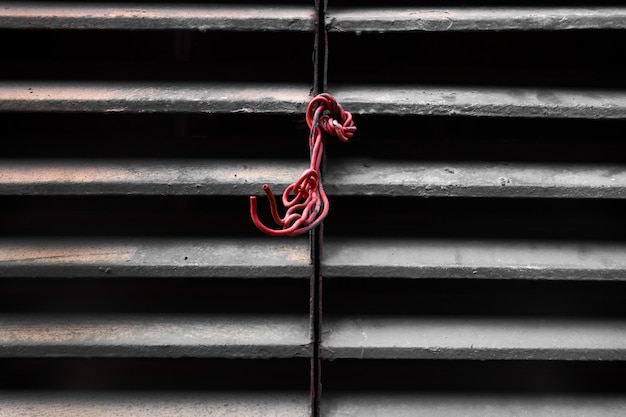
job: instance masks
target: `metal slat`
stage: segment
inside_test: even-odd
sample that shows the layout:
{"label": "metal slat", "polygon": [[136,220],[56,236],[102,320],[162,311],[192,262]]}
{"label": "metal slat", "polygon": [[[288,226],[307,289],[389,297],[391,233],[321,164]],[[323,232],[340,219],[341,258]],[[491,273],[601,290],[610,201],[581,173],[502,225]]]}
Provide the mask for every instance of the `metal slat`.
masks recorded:
{"label": "metal slat", "polygon": [[197,160],[190,159],[180,160],[173,159],[165,160],[88,160],[38,159],[34,160],[22,159],[0,159],[0,194],[37,195],[101,195],[105,194],[132,195],[222,195],[233,196],[264,195],[260,185],[268,182],[276,193],[281,193],[287,186],[295,181],[308,166],[307,161],[271,160],[213,160],[209,159]]}
{"label": "metal slat", "polygon": [[45,4],[30,2],[0,2],[0,28],[13,29],[101,29],[124,30],[217,30],[240,31],[313,31],[315,12],[314,7],[294,6],[262,6],[248,7],[233,5],[157,5],[133,4],[49,2]]}
{"label": "metal slat", "polygon": [[594,395],[578,393],[574,395],[552,394],[534,395],[526,393],[517,395],[505,394],[440,394],[372,392],[330,392],[326,389],[322,406],[323,415],[327,417],[374,417],[383,416],[406,417],[420,416],[441,417],[507,417],[522,416],[545,417],[622,417],[626,412],[626,398],[618,395]]}
{"label": "metal slat", "polygon": [[322,344],[322,356],[327,359],[351,358],[368,359],[467,359],[490,360],[622,360],[626,352],[626,320],[549,319],[479,318],[454,317],[434,318],[397,316],[389,317],[376,316],[344,317],[326,317],[323,332],[325,339]]}
{"label": "metal slat", "polygon": [[[408,196],[558,198],[626,198],[626,171],[622,165],[593,164],[483,163],[453,162],[448,163],[428,162],[357,160],[334,160],[329,165],[324,188],[331,195]],[[261,193],[260,185],[268,181],[276,193],[282,191],[298,177],[306,167],[305,161],[211,160],[82,160],[11,159],[0,161],[0,194],[39,195],[99,195],[106,194],[135,195],[225,195],[242,196]]]}
{"label": "metal slat", "polygon": [[482,7],[478,8],[467,7],[463,8],[401,8],[375,9],[343,8],[329,10],[327,24],[330,32],[369,32],[432,31],[510,31],[620,29],[626,29],[626,8],[610,7],[594,7],[590,8],[572,7],[537,7],[527,8],[515,7],[493,8]]}
{"label": "metal slat", "polygon": [[224,238],[194,239],[134,239],[122,238],[116,239],[74,238],[2,238],[0,242],[0,277],[95,277],[118,276],[143,277],[228,277],[259,278],[288,277],[309,279],[311,272],[309,245],[307,239],[280,239],[258,238],[244,239]]}
{"label": "metal slat", "polygon": [[168,358],[185,357],[208,358],[276,358],[309,357],[311,353],[310,322],[308,315],[259,315],[255,316],[239,315],[118,315],[114,314],[98,315],[83,314],[74,316],[49,314],[41,315],[31,314],[25,315],[3,314],[0,318],[0,357],[149,357]]}
{"label": "metal slat", "polygon": [[322,262],[322,274],[326,277],[387,277],[410,278],[461,278],[534,279],[609,280],[622,280],[626,278],[626,244],[621,243],[575,242],[550,242],[490,240],[385,239],[350,239],[328,238],[325,243],[324,258]]}
{"label": "metal slat", "polygon": [[378,161],[377,160],[334,160],[328,164],[325,184],[327,192],[334,195],[424,196],[465,197],[525,197],[574,198],[626,198],[626,170],[623,165],[591,164],[490,163],[454,162],[445,163],[416,161]]}
{"label": "metal slat", "polygon": [[446,115],[509,117],[560,118],[615,119],[626,119],[626,91],[610,90],[565,90],[517,88],[490,88],[448,87],[375,85],[377,86],[333,86],[330,93],[347,109],[356,114],[424,115]]}
{"label": "metal slat", "polygon": [[197,83],[174,82],[170,83],[120,82],[44,82],[40,81],[24,82],[0,81],[0,111],[50,112],[141,113],[165,112],[170,113],[251,113],[304,114],[309,98],[310,86],[299,85]]}
{"label": "metal slat", "polygon": [[237,391],[205,392],[163,391],[156,392],[140,391],[91,392],[45,391],[22,391],[15,390],[8,392],[0,392],[0,417],[30,417],[34,415],[48,417],[100,417],[104,416],[113,417],[123,416],[152,417],[178,416],[183,417],[213,416],[236,417],[264,417],[268,416],[283,417],[306,417],[310,415],[309,407],[310,403],[309,393],[281,391]]}

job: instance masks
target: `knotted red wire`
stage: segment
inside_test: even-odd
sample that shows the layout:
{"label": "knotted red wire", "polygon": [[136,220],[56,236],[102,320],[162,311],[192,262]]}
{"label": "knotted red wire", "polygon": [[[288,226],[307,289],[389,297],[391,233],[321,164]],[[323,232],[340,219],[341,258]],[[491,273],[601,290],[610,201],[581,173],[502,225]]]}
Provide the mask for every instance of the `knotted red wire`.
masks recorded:
{"label": "knotted red wire", "polygon": [[263,185],[263,189],[269,200],[271,213],[274,220],[282,229],[273,229],[266,226],[261,222],[257,214],[257,204],[255,195],[250,197],[250,214],[255,225],[262,231],[273,236],[294,236],[302,234],[319,225],[329,212],[329,202],[322,185],[320,177],[320,170],[323,153],[323,142],[322,133],[333,134],[344,142],[352,138],[356,130],[351,113],[344,110],[330,94],[324,93],[313,98],[307,107],[306,120],[310,130],[309,140],[310,154],[310,168],[305,170],[298,180],[286,188],[282,196],[282,203],[287,209],[284,217],[280,218],[275,198],[268,184]]}

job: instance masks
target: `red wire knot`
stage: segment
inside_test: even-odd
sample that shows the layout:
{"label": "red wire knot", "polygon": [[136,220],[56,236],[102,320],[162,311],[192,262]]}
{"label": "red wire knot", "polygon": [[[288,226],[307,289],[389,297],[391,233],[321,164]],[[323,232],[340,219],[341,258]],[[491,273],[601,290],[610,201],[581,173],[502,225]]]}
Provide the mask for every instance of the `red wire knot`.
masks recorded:
{"label": "red wire knot", "polygon": [[253,222],[261,231],[273,236],[294,236],[302,234],[319,225],[329,212],[329,202],[320,180],[320,170],[323,153],[323,133],[332,134],[345,142],[354,136],[356,130],[351,113],[345,111],[330,94],[324,93],[313,98],[307,106],[306,119],[310,132],[309,138],[310,156],[310,167],[304,171],[298,180],[286,188],[282,196],[282,203],[287,209],[283,218],[279,215],[275,198],[268,184],[263,185],[263,189],[269,200],[271,214],[275,223],[282,229],[273,229],[266,226],[261,222],[257,214],[257,203],[255,195],[250,197],[250,212]]}

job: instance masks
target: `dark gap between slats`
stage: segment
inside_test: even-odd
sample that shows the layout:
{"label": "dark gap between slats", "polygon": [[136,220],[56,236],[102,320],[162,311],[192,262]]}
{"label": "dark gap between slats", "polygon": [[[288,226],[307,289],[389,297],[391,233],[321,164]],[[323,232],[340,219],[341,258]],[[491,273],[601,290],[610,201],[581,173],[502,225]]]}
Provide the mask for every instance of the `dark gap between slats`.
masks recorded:
{"label": "dark gap between slats", "polygon": [[543,394],[556,393],[626,393],[626,384],[623,375],[626,370],[626,362],[589,362],[579,361],[571,362],[549,361],[457,361],[441,360],[435,361],[419,360],[415,361],[403,360],[337,360],[324,363],[324,390],[329,393],[334,391],[347,390],[394,392],[409,391],[426,392],[489,393]]}
{"label": "dark gap between slats", "polygon": [[619,58],[619,51],[626,49],[626,31],[602,31],[505,32],[430,32],[408,33],[330,33],[329,38],[329,92],[335,86],[348,83],[371,84],[458,85],[471,86],[501,86],[507,88],[526,86],[530,87],[619,88],[626,87],[626,67]]}
{"label": "dark gap between slats", "polygon": [[146,359],[142,358],[124,359],[73,359],[69,358],[47,359],[8,359],[0,358],[0,389],[6,390],[15,389],[96,390],[263,390],[308,391],[308,379],[309,359],[286,359],[258,360],[232,359],[228,360],[216,359]]}
{"label": "dark gap between slats", "polygon": [[298,158],[306,168],[309,159],[308,138],[309,134],[304,115],[289,115],[232,114],[218,115],[169,114],[89,114],[85,113],[71,114],[47,113],[0,113],[0,122],[3,126],[3,157],[44,158],[224,158],[256,159]]}
{"label": "dark gap between slats", "polygon": [[4,39],[0,75],[3,79],[26,80],[40,79],[55,80],[207,81],[301,82],[312,84],[312,71],[311,52],[313,45],[313,34],[304,32],[235,32],[219,31],[215,32],[137,31],[120,31],[114,30],[98,31],[0,30],[0,39]]}
{"label": "dark gap between slats", "polygon": [[626,282],[561,281],[446,279],[396,279],[387,277],[362,279],[354,278],[329,278],[324,280],[324,314],[328,317],[335,315],[413,315],[423,317],[492,317],[567,318],[626,318]]}
{"label": "dark gap between slats", "polygon": [[231,278],[175,278],[170,279],[124,278],[78,279],[56,278],[35,279],[13,278],[0,278],[0,312],[12,313],[153,313],[174,314],[178,313],[201,314],[205,313],[232,314],[308,314],[309,283],[305,280],[270,278],[241,279]]}
{"label": "dark gap between slats", "polygon": [[[145,236],[179,237],[192,236],[196,237],[239,236],[264,237],[250,220],[248,196],[220,197],[153,196],[68,196],[64,197],[16,196],[0,196],[0,233],[4,236],[114,236],[138,237]],[[269,219],[268,204],[260,204],[259,209],[260,215]]]}
{"label": "dark gap between slats", "polygon": [[408,237],[459,238],[479,239],[484,238],[495,238],[541,240],[623,240],[626,235],[626,200],[578,199],[464,198],[356,197],[331,197],[331,210],[325,222],[325,231],[328,236],[385,236]]}
{"label": "dark gap between slats", "polygon": [[621,163],[626,161],[626,144],[622,134],[626,129],[626,120],[500,118],[419,116],[355,115],[354,119],[358,129],[354,138],[345,144],[331,138],[327,142],[327,167],[332,167],[332,158],[358,157],[386,160],[446,161],[551,162],[594,163]]}

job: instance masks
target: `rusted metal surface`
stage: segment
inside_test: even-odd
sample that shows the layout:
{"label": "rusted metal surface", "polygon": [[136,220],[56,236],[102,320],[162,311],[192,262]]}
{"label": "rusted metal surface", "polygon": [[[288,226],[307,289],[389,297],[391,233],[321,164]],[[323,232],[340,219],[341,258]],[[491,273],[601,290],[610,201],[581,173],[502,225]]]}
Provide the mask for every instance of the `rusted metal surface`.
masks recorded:
{"label": "rusted metal surface", "polygon": [[326,314],[324,326],[323,354],[326,359],[353,358],[368,359],[467,359],[490,360],[622,360],[626,352],[626,321],[618,319],[555,319],[531,318],[520,319],[495,317],[490,318],[385,316],[331,317]]}
{"label": "rusted metal surface", "polygon": [[248,7],[240,5],[168,5],[89,3],[50,2],[46,4],[31,2],[0,2],[0,28],[17,29],[102,29],[125,30],[197,30],[201,31],[214,30],[243,31],[314,31],[315,11],[312,4],[308,6],[262,6]]}
{"label": "rusted metal surface", "polygon": [[77,316],[49,314],[43,315],[30,314],[26,315],[3,314],[0,318],[0,357],[160,357],[164,358],[183,357],[214,358],[276,358],[309,357],[311,353],[311,345],[308,315],[259,315],[255,316],[239,315],[118,315],[114,314],[98,315],[81,314]]}
{"label": "rusted metal surface", "polygon": [[614,242],[601,243],[597,242],[476,240],[442,239],[368,239],[326,238],[324,256],[322,263],[322,274],[326,277],[373,277],[424,278],[469,278],[524,279],[594,280],[626,280],[626,244]]}
{"label": "rusted metal surface", "polygon": [[438,31],[507,31],[562,30],[617,29],[626,29],[626,7],[568,7],[534,7],[530,8],[510,7],[486,8],[463,7],[465,8],[394,8],[382,9],[348,8],[330,9],[327,18],[328,30],[332,32],[359,32]]}
{"label": "rusted metal surface", "polygon": [[171,82],[173,83],[117,82],[16,82],[0,81],[0,111],[52,112],[145,113],[165,112],[172,113],[251,113],[304,114],[309,98],[310,86],[304,85],[238,84]]}
{"label": "rusted metal surface", "polygon": [[145,417],[169,417],[173,416],[188,417],[212,416],[219,417],[306,417],[310,416],[308,393],[281,391],[222,391],[206,392],[164,391],[153,392],[145,391],[134,392],[122,391],[27,391],[13,390],[9,392],[0,392],[0,417],[31,417],[35,415],[42,417],[120,417],[124,416]]}
{"label": "rusted metal surface", "polygon": [[407,85],[406,87],[387,85],[374,86],[331,86],[330,91],[343,106],[356,114],[438,115],[490,116],[497,117],[619,119],[626,119],[626,91],[616,90],[572,90],[509,88],[434,87]]}
{"label": "rusted metal surface", "polygon": [[455,393],[429,394],[414,392],[406,393],[392,392],[331,392],[327,390],[324,394],[322,414],[326,417],[410,417],[419,416],[442,417],[501,417],[505,416],[562,417],[622,417],[626,412],[626,399],[618,394],[548,394],[535,395],[528,393],[520,394]]}
{"label": "rusted metal surface", "polygon": [[309,242],[305,239],[281,239],[255,238],[244,239],[222,238],[192,239],[171,238],[167,239],[146,238],[142,239],[132,238],[103,239],[91,238],[4,238],[0,240],[0,277],[155,277],[207,277],[266,278],[281,277],[309,279],[311,272]]}
{"label": "rusted metal surface", "polygon": [[610,164],[527,163],[444,162],[365,160],[340,160],[334,159],[327,164],[326,188],[329,195],[421,196],[456,197],[513,197],[534,198],[538,197],[561,198],[626,198],[626,169],[624,165]]}
{"label": "rusted metal surface", "polygon": [[38,159],[0,159],[0,194],[39,195],[97,195],[101,194],[140,195],[220,195],[243,196],[259,193],[260,184],[268,183],[277,188],[286,187],[308,167],[305,161],[275,160],[213,160],[209,159],[197,160],[190,159],[180,160],[140,160],[126,159],[122,160]]}

